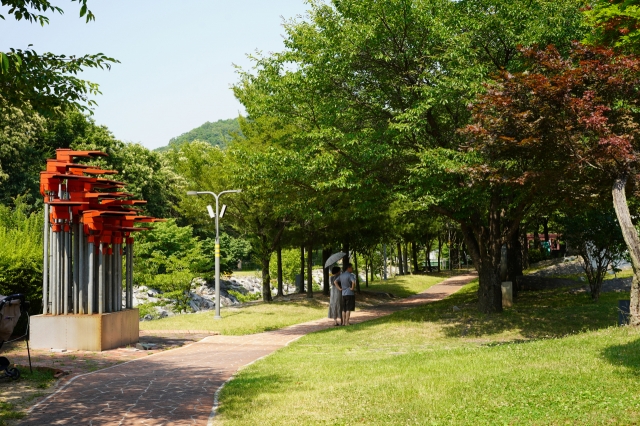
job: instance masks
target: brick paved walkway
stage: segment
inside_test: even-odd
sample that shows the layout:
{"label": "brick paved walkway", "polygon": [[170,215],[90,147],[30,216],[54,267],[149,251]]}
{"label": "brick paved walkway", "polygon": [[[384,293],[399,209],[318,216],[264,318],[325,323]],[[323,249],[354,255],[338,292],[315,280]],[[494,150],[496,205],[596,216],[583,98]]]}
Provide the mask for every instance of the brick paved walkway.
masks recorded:
{"label": "brick paved walkway", "polygon": [[[75,377],[61,386],[60,390],[36,405],[20,425],[206,425],[212,414],[215,392],[242,367],[269,354],[308,333],[332,327],[334,321],[323,319],[287,327],[280,330],[244,336],[209,336],[196,343],[176,349],[162,352],[95,372]],[[443,299],[474,279],[476,275],[464,275],[450,278],[420,294],[374,308],[355,312],[351,319],[354,324],[387,315],[396,311]]]}

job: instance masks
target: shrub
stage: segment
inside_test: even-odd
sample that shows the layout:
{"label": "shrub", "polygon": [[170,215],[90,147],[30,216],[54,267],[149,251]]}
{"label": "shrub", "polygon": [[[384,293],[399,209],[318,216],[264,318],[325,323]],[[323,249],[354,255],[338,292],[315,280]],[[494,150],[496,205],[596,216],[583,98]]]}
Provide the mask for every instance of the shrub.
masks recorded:
{"label": "shrub", "polygon": [[43,260],[42,223],[42,213],[26,214],[28,207],[19,197],[15,202],[15,210],[5,206],[0,206],[0,294],[4,295],[16,293],[24,293],[31,304],[30,313],[41,313],[42,301],[42,264]]}
{"label": "shrub", "polygon": [[[282,261],[283,281],[290,283],[295,283],[295,276],[300,273],[300,266],[301,262],[299,249],[287,249],[282,251]],[[270,263],[270,275],[273,281],[277,280],[277,254],[273,252]]]}
{"label": "shrub", "polygon": [[250,292],[246,294],[243,294],[239,292],[233,290],[229,290],[228,293],[232,295],[241,303],[245,303],[257,300],[261,298],[261,294],[259,293],[252,293]]}
{"label": "shrub", "polygon": [[547,258],[546,254],[542,251],[538,249],[529,249],[528,251],[528,255],[529,263],[532,264],[547,259]]}

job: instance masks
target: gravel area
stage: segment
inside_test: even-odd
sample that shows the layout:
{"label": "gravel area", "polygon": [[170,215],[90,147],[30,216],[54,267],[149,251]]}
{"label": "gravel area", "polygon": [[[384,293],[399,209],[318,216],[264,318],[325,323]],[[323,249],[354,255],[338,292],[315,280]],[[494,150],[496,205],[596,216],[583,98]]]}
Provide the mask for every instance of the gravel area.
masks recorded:
{"label": "gravel area", "polygon": [[584,272],[577,257],[571,256],[566,258],[543,261],[533,265],[534,267],[548,264],[549,266],[543,268],[535,271],[529,274],[530,276],[545,277],[552,277],[562,275],[578,274]]}
{"label": "gravel area", "polygon": [[[552,259],[537,263],[534,267],[544,266],[543,268],[535,271],[527,275],[527,277],[547,278],[549,281],[554,280],[559,280],[559,276],[579,274],[585,273],[577,256],[572,256],[561,259]],[[601,292],[625,292],[630,291],[632,278],[617,278],[605,280],[602,285]],[[585,280],[585,286],[575,288],[570,291],[575,293],[584,292],[589,292],[590,290],[588,285]],[[624,264],[618,267],[624,270],[632,268],[630,264]]]}

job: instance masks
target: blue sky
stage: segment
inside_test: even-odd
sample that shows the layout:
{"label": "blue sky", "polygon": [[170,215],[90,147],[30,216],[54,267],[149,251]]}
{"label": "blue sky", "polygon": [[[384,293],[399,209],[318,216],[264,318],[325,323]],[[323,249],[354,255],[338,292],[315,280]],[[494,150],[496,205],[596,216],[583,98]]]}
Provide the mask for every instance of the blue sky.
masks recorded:
{"label": "blue sky", "polygon": [[2,34],[0,49],[25,48],[31,43],[37,52],[49,51],[61,54],[84,54],[101,52],[122,61],[109,71],[88,71],[82,77],[100,84],[102,93],[94,99],[99,103],[94,112],[96,122],[107,126],[122,141],[139,142],[150,149],[166,145],[171,137],[177,136],[208,121],[236,117],[242,109],[229,88],[238,79],[232,64],[248,68],[250,64],[245,55],[259,50],[264,53],[282,50],[283,44],[282,18],[289,19],[304,14],[308,7],[302,0],[89,0],[88,4],[96,16],[96,21],[88,23],[78,17],[79,7],[75,2],[59,0],[52,2],[64,9],[65,15],[52,15],[50,25],[43,27],[23,21],[17,22],[9,18],[1,22]]}

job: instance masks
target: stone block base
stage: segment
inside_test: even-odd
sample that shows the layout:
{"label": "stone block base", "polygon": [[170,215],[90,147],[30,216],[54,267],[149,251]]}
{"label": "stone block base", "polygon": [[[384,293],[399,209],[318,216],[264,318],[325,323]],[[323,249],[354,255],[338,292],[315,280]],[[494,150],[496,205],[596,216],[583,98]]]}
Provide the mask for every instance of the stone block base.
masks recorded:
{"label": "stone block base", "polygon": [[102,351],[128,345],[134,345],[138,342],[139,334],[139,316],[137,308],[111,313],[88,315],[39,315],[31,317],[31,325],[30,346],[35,349],[60,349],[94,351]]}
{"label": "stone block base", "polygon": [[509,308],[513,306],[513,286],[511,281],[501,282],[502,298],[502,308]]}

